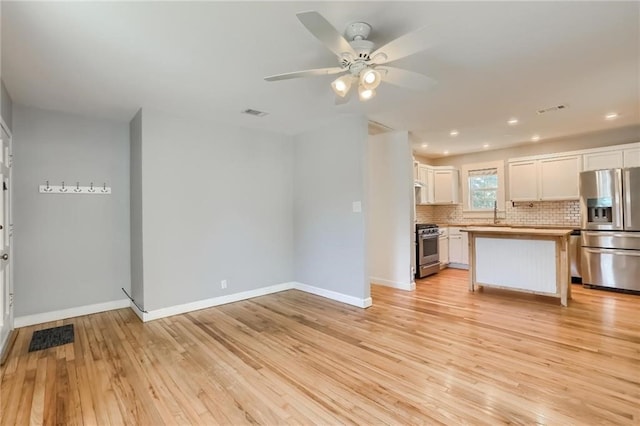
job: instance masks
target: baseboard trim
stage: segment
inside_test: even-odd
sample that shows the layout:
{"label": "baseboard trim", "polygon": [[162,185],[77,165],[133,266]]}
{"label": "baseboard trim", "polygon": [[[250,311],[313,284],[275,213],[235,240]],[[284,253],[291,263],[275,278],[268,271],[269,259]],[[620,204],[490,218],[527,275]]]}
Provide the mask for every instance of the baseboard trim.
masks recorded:
{"label": "baseboard trim", "polygon": [[407,291],[411,291],[415,290],[416,286],[414,281],[408,283],[388,280],[376,277],[370,277],[371,284],[376,284],[394,288]]}
{"label": "baseboard trim", "polygon": [[372,304],[372,297],[360,298],[317,287],[312,286],[297,282],[287,282],[253,290],[221,296],[144,312],[140,311],[129,299],[125,299],[103,303],[72,308],[32,315],[16,317],[14,321],[15,328],[19,328],[59,320],[129,307],[144,322],[217,306],[288,290],[295,289],[361,308],[369,308]]}
{"label": "baseboard trim", "polygon": [[14,327],[18,328],[75,317],[124,308],[129,307],[130,303],[129,299],[123,299],[119,300],[83,306],[36,314],[17,317],[14,320]]}
{"label": "baseboard trim", "polygon": [[148,313],[141,313],[143,322],[144,322],[203,309],[266,295],[294,288],[294,282],[288,282],[243,292],[222,296],[201,300],[184,304],[167,307],[149,311]]}
{"label": "baseboard trim", "polygon": [[297,282],[295,284],[295,289],[337,301],[343,303],[362,308],[367,308],[372,305],[372,301],[371,297],[365,298],[359,298],[341,293]]}

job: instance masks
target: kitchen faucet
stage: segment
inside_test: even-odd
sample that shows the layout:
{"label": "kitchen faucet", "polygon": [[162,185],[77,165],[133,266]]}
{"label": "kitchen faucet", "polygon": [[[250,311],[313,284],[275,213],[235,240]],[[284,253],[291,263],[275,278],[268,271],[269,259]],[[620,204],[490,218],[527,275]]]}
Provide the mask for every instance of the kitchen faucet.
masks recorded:
{"label": "kitchen faucet", "polygon": [[497,201],[498,200],[494,201],[493,216],[493,222],[494,224],[498,224],[497,209]]}

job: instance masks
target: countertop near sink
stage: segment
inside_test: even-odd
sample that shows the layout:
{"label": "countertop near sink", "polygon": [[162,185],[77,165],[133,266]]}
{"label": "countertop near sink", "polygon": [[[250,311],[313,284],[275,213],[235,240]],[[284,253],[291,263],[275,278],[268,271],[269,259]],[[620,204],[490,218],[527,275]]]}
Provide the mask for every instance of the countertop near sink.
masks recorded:
{"label": "countertop near sink", "polygon": [[505,228],[528,229],[578,229],[581,227],[578,225],[548,225],[544,224],[536,225],[514,224],[504,223],[492,224],[494,223],[438,223],[438,227],[456,227],[463,228],[472,227],[495,228]]}
{"label": "countertop near sink", "polygon": [[482,234],[518,235],[532,235],[543,236],[541,235],[550,236],[565,236],[571,233],[574,230],[570,228],[544,228],[522,227],[494,226],[467,226],[461,231],[466,232]]}

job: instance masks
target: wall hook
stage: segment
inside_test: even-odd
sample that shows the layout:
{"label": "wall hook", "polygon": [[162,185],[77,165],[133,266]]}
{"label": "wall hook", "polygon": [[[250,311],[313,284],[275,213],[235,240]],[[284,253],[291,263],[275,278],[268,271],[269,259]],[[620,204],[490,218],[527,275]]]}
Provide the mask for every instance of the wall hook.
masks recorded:
{"label": "wall hook", "polygon": [[93,193],[95,192],[95,190],[93,186],[93,182],[90,183],[90,189],[89,187],[88,192]]}
{"label": "wall hook", "polygon": [[76,187],[74,190],[74,192],[78,193],[83,191],[82,190],[81,188],[80,190],[80,186],[78,181]]}
{"label": "wall hook", "polygon": [[50,192],[54,189],[50,187],[49,182],[47,179],[46,184],[46,188],[44,188],[44,191],[49,192]]}
{"label": "wall hook", "polygon": [[62,185],[60,189],[58,190],[61,192],[67,192],[67,188],[65,187],[65,183],[66,182],[62,181]]}
{"label": "wall hook", "polygon": [[107,193],[106,184],[105,182],[103,185],[103,189],[101,189],[101,192],[105,193],[106,191]]}

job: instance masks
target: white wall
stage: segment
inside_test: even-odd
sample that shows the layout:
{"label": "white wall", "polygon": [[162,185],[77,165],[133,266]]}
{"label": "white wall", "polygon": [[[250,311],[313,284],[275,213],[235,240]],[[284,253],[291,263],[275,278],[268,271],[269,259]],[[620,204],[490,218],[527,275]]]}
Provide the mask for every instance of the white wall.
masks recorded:
{"label": "white wall", "polygon": [[392,132],[369,137],[369,207],[368,236],[369,272],[371,282],[408,290],[415,289],[415,284],[411,272],[412,254],[415,249],[412,237],[414,230],[412,214],[413,192],[413,165],[408,132]]}
{"label": "white wall", "polygon": [[[142,230],[144,261],[144,308],[149,311],[292,281],[293,276],[292,147],[290,138],[282,135],[228,126],[220,123],[196,121],[177,117],[158,111],[142,109],[141,175],[142,185]],[[221,280],[228,280],[228,289],[221,289]]]}
{"label": "white wall", "polygon": [[[13,149],[14,157],[13,181],[14,195],[14,270],[15,316],[23,316],[124,299],[121,287],[130,288],[129,239],[129,130],[127,124],[14,105]],[[52,184],[66,183],[72,186],[78,180],[82,185],[107,183],[114,192],[108,196],[39,194],[38,187],[47,180]]]}
{"label": "white wall", "polygon": [[[294,142],[294,196],[295,280],[306,285],[341,294],[365,301],[370,298],[367,263],[365,215],[367,207],[366,177],[367,173],[367,120],[363,117],[348,116],[328,123],[322,128],[297,135]],[[353,213],[352,202],[362,202],[363,213]]]}

